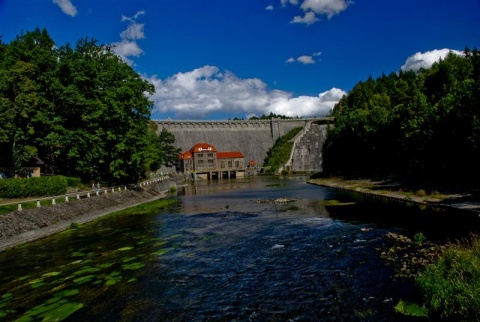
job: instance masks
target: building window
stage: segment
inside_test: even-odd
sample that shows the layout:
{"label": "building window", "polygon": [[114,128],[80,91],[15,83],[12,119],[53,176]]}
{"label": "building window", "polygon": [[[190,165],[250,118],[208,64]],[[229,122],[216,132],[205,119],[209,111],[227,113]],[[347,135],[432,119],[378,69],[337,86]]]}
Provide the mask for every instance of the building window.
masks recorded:
{"label": "building window", "polygon": [[225,168],[225,161],[221,161],[221,168]]}
{"label": "building window", "polygon": [[202,158],[203,158],[203,153],[199,153],[198,152],[197,157]]}
{"label": "building window", "polygon": [[232,168],[232,161],[228,161],[228,168]]}
{"label": "building window", "polygon": [[214,160],[213,159],[209,159],[208,162],[209,165],[213,165],[214,164]]}
{"label": "building window", "polygon": [[213,158],[213,153],[209,153],[206,155],[210,158]]}
{"label": "building window", "polygon": [[238,168],[240,167],[240,162],[239,161],[235,161],[235,167]]}

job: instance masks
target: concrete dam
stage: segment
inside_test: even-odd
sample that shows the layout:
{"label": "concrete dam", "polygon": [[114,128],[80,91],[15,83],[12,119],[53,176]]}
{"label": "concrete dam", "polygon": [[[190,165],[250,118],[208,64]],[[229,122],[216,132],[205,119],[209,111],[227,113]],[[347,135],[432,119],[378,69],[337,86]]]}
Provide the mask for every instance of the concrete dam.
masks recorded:
{"label": "concrete dam", "polygon": [[333,125],[333,118],[325,118],[291,119],[253,120],[234,120],[216,121],[194,120],[154,120],[158,128],[158,134],[163,128],[175,135],[175,146],[180,148],[182,153],[188,150],[196,144],[204,142],[213,145],[220,151],[239,151],[243,153],[246,163],[253,159],[260,168],[267,156],[267,151],[273,146],[276,140],[298,126],[303,128],[294,139],[294,146],[291,156],[284,169],[288,171],[303,171],[314,172],[322,170],[322,149],[327,133],[328,126]]}

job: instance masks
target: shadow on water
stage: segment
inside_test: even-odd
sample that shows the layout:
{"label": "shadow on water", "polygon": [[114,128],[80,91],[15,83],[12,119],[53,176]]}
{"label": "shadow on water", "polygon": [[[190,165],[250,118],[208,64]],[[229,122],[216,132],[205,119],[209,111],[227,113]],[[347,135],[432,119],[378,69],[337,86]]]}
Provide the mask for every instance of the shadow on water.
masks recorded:
{"label": "shadow on water", "polygon": [[[177,197],[181,202],[162,213],[109,218],[0,254],[0,321],[70,320],[75,321],[416,321],[423,320],[396,314],[393,306],[401,299],[419,302],[418,294],[411,282],[393,279],[393,269],[380,258],[380,251],[386,247],[383,236],[388,232],[411,233],[421,231],[435,238],[456,236],[462,233],[444,220],[439,229],[432,229],[431,220],[438,224],[447,214],[430,212],[409,206],[386,203],[307,184],[304,177],[259,177],[217,182],[198,182],[179,189]],[[277,198],[290,198],[292,202],[276,203]]]}

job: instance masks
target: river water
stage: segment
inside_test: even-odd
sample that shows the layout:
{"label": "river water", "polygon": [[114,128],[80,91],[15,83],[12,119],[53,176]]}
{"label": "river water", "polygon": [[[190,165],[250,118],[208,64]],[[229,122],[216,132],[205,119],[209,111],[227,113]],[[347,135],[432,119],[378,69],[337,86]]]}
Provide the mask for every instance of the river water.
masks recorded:
{"label": "river water", "polygon": [[[0,254],[0,321],[257,321],[419,321],[423,319],[403,316],[395,312],[394,307],[400,299],[420,303],[419,294],[410,282],[393,278],[393,268],[380,257],[380,252],[389,246],[384,236],[388,231],[410,236],[419,231],[432,241],[463,237],[480,226],[478,216],[471,216],[467,213],[427,209],[306,184],[307,177],[255,177],[233,180],[200,182],[179,188],[175,197],[181,202],[157,214],[107,217],[103,220]],[[298,199],[288,203],[273,203],[278,198]]]}

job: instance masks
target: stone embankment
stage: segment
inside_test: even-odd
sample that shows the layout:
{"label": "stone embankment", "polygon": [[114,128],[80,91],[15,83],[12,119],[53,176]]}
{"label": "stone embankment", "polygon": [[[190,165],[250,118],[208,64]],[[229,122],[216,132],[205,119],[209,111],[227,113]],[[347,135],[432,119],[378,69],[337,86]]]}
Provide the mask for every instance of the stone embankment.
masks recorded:
{"label": "stone embankment", "polygon": [[31,241],[37,240],[66,229],[73,223],[82,224],[93,220],[106,214],[132,207],[147,202],[153,201],[158,199],[164,197],[166,192],[170,187],[175,185],[175,182],[169,181],[163,181],[163,182],[132,186],[129,189],[111,193],[98,195],[92,194],[92,198],[84,198],[50,206],[22,210],[0,215],[0,252],[8,248],[13,247]]}

